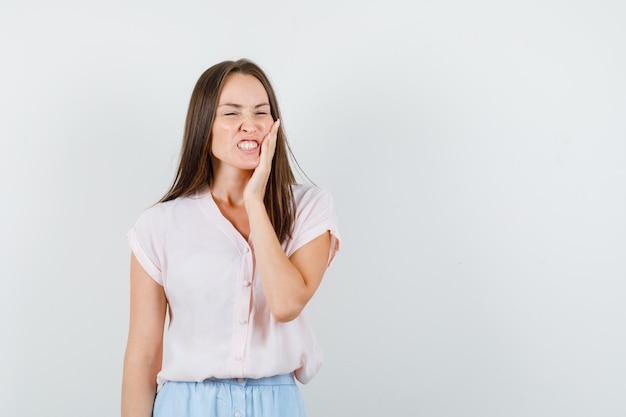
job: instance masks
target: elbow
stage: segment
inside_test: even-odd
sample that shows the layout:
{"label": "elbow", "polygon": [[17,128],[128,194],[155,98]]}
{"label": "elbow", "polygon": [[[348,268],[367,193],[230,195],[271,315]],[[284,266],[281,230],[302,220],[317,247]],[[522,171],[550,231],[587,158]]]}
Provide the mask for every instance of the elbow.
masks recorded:
{"label": "elbow", "polygon": [[276,313],[272,313],[272,315],[277,322],[286,323],[292,321],[299,316],[299,312],[297,313],[282,312],[278,312]]}
{"label": "elbow", "polygon": [[295,311],[297,310],[280,309],[276,309],[278,310],[273,310],[271,313],[275,320],[282,323],[286,323],[292,321],[298,317],[301,311],[301,310]]}
{"label": "elbow", "polygon": [[278,305],[270,306],[270,311],[275,320],[282,323],[286,323],[292,321],[298,317],[304,308],[305,303],[295,301],[290,303],[282,303]]}

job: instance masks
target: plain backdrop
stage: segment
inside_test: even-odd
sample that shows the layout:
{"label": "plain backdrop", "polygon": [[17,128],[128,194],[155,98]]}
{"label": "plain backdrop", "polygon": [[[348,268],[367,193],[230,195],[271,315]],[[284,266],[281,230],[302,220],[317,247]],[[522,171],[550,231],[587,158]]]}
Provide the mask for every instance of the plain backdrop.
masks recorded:
{"label": "plain backdrop", "polygon": [[0,416],[118,416],[122,363],[127,334],[129,250],[124,236],[142,210],[161,198],[170,183],[176,166],[187,105],[195,81],[206,68],[222,60],[249,57],[266,69],[277,91],[288,136],[302,168],[313,181],[334,193],[343,247],[308,309],[327,360],[317,377],[302,389],[310,417],[348,416],[512,416],[626,416],[626,219],[626,3],[620,0],[433,1],[127,1],[4,1],[0,11]]}

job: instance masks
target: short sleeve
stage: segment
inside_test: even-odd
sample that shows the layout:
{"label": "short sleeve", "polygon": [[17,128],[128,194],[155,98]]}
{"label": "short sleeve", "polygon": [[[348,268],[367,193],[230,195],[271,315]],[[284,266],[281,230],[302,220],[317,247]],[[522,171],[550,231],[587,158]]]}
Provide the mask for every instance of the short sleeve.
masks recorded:
{"label": "short sleeve", "polygon": [[337,219],[332,196],[327,190],[316,187],[307,187],[304,191],[298,190],[298,193],[294,192],[294,196],[296,200],[296,217],[293,231],[291,239],[286,248],[286,255],[290,256],[303,246],[325,232],[330,230],[331,238],[331,244],[327,264],[329,267],[340,248],[340,237],[337,226]]}
{"label": "short sleeve", "polygon": [[163,235],[159,232],[158,223],[154,221],[154,207],[145,211],[140,215],[132,229],[127,232],[127,237],[130,248],[137,260],[150,277],[163,286],[162,262],[164,241],[159,237]]}

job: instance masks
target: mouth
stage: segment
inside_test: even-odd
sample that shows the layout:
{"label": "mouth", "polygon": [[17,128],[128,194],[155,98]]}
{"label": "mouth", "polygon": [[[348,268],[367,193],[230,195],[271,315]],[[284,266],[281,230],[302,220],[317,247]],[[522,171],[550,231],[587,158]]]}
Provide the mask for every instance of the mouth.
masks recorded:
{"label": "mouth", "polygon": [[241,140],[237,145],[238,148],[245,151],[250,151],[258,148],[259,147],[259,143],[255,140]]}

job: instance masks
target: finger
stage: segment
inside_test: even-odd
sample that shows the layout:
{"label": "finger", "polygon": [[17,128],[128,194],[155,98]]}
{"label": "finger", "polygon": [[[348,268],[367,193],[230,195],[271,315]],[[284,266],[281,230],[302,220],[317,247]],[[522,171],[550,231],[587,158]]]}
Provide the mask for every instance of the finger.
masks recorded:
{"label": "finger", "polygon": [[271,130],[275,131],[274,132],[274,134],[277,134],[278,130],[280,126],[280,119],[277,119],[274,123]]}
{"label": "finger", "polygon": [[268,133],[264,138],[262,142],[261,154],[265,154],[266,158],[268,158],[271,162],[276,145],[277,137],[277,133],[280,125],[280,121],[278,118],[272,125]]}
{"label": "finger", "polygon": [[272,136],[276,137],[277,135],[278,129],[280,125],[280,120],[278,119],[271,125],[270,129],[261,142],[265,143],[267,139],[271,138]]}

